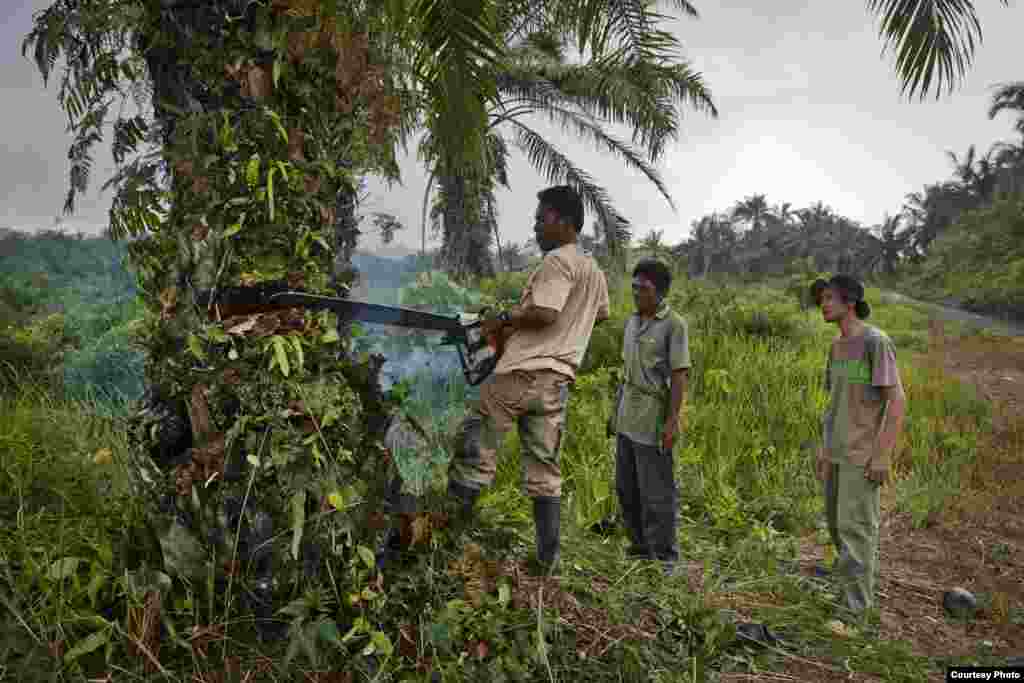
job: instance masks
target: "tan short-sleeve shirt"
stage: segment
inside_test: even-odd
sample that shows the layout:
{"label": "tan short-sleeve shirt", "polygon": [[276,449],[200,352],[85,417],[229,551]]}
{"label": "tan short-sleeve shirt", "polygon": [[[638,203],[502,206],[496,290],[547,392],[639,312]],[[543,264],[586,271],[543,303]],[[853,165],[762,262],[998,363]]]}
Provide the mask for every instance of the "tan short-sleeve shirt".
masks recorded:
{"label": "tan short-sleeve shirt", "polygon": [[532,305],[557,310],[559,314],[553,324],[540,329],[518,329],[507,339],[504,353],[495,370],[495,374],[503,374],[518,370],[552,370],[573,378],[585,354],[596,320],[609,315],[609,299],[606,279],[596,261],[574,244],[568,244],[547,253],[538,267],[531,273],[520,302],[524,307]]}

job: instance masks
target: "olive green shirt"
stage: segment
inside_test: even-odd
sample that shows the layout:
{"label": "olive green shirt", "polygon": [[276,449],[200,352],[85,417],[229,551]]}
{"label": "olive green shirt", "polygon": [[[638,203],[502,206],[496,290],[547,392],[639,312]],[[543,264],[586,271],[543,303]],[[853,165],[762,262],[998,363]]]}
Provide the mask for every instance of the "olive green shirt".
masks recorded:
{"label": "olive green shirt", "polygon": [[659,446],[670,405],[672,371],[690,367],[687,323],[684,318],[673,311],[667,303],[662,303],[653,319],[645,320],[635,313],[626,323],[623,344],[623,382],[618,394],[615,412],[615,430],[638,444]]}

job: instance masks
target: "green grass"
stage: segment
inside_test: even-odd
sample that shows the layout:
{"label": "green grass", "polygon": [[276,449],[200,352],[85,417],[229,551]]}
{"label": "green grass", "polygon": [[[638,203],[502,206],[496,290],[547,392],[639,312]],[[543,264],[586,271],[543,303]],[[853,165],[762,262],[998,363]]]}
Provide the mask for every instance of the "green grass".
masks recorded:
{"label": "green grass", "polygon": [[[905,644],[878,642],[872,622],[851,638],[837,638],[827,628],[832,598],[824,589],[777,569],[795,556],[797,538],[815,529],[822,511],[809,457],[826,399],[821,380],[827,346],[836,331],[776,289],[679,282],[671,302],[689,321],[694,369],[686,409],[687,430],[675,453],[684,508],[679,538],[684,556],[706,564],[705,591],[693,595],[682,578],[666,583],[654,569],[622,559],[622,538],[596,535],[588,527],[615,511],[612,444],[604,434],[623,323],[630,312],[625,288],[618,288],[612,318],[595,336],[586,365],[572,392],[562,455],[565,486],[563,587],[573,598],[547,602],[541,611],[515,603],[501,584],[478,605],[467,604],[462,580],[448,572],[466,542],[439,534],[405,572],[388,575],[379,629],[399,645],[403,627],[416,635],[417,657],[429,655],[446,680],[700,680],[704,670],[730,672],[779,669],[809,659],[839,671],[873,672],[892,682],[919,680],[929,664],[912,655]],[[31,390],[0,401],[0,503],[9,522],[0,533],[0,592],[6,612],[1,667],[20,680],[79,680],[111,671],[141,681],[143,660],[128,653],[125,610],[133,595],[124,578],[135,510],[126,488],[123,418],[76,401]],[[880,303],[877,291],[869,290],[873,321],[893,336],[909,400],[906,431],[897,455],[896,503],[922,525],[959,492],[961,466],[975,460],[991,418],[987,406],[966,388],[912,357],[926,347],[926,316],[911,308]],[[211,603],[199,608],[178,587],[164,613],[169,629],[159,659],[166,672],[153,680],[192,681],[195,673],[224,667],[224,654],[239,655],[248,667],[258,651],[273,659],[272,678],[294,680],[296,669],[313,667],[303,656],[285,665],[283,644],[256,644],[237,610]],[[527,556],[533,535],[528,503],[520,492],[517,438],[513,433],[503,445],[497,482],[482,500],[482,528],[469,534],[489,560]],[[361,673],[354,680],[429,680],[406,659],[363,657],[360,645],[319,651],[319,667],[350,666]],[[410,411],[426,421],[440,440],[454,428],[466,388],[455,382],[444,387],[412,386]],[[784,636],[785,646],[774,649],[750,647],[734,640],[731,608],[762,621]],[[187,628],[228,623],[233,635],[204,659],[191,652]],[[619,636],[623,624],[635,626],[652,638]],[[338,601],[327,588],[322,614],[332,614]],[[52,658],[49,644],[62,642],[65,661]],[[96,452],[108,447],[111,463],[95,464]],[[96,648],[66,662],[74,648]],[[440,417],[428,408],[443,403],[448,409]],[[483,640],[488,656],[475,656]]]}

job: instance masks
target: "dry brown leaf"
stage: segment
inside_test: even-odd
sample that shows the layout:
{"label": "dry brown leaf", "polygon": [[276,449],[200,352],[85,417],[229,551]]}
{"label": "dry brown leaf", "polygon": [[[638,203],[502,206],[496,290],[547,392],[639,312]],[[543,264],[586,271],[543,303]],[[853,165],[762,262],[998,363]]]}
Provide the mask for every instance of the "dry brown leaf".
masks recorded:
{"label": "dry brown leaf", "polygon": [[287,278],[288,286],[294,289],[300,289],[304,287],[306,283],[306,275],[301,271],[293,271],[288,273]]}
{"label": "dry brown leaf", "polygon": [[425,515],[419,515],[412,521],[412,534],[411,545],[417,545],[424,544],[429,541],[431,528],[430,517]]}
{"label": "dry brown leaf", "polygon": [[202,223],[197,223],[192,227],[191,236],[193,241],[199,242],[205,240],[209,232],[209,227]]}
{"label": "dry brown leaf", "polygon": [[484,659],[488,656],[489,648],[487,642],[483,640],[478,640],[475,646],[474,650],[476,655],[478,659]]}
{"label": "dry brown leaf", "polygon": [[418,656],[418,649],[414,629],[411,624],[406,623],[399,626],[399,635],[397,649],[400,656],[413,660]]}
{"label": "dry brown leaf", "polygon": [[212,643],[223,641],[223,626],[219,625],[204,626],[202,625],[197,625],[193,627],[188,640],[194,653],[198,654],[201,658],[206,658],[208,654],[207,646]]}
{"label": "dry brown leaf", "polygon": [[269,336],[275,333],[280,326],[280,318],[275,314],[261,314],[253,330],[254,337],[262,337]]}
{"label": "dry brown leaf", "polygon": [[195,176],[192,181],[192,192],[197,195],[204,195],[208,192],[210,184],[209,178],[205,176]]}
{"label": "dry brown leaf", "polygon": [[178,174],[187,178],[193,176],[195,165],[192,160],[184,159],[180,159],[175,161],[173,165],[174,169]]}
{"label": "dry brown leaf", "polygon": [[202,445],[206,443],[212,428],[212,422],[207,396],[209,389],[206,385],[200,383],[193,386],[188,407],[188,411],[193,434],[193,443]]}
{"label": "dry brown leaf", "polygon": [[66,650],[66,643],[63,639],[49,642],[48,647],[50,654],[56,659],[62,659]]}
{"label": "dry brown leaf", "polygon": [[287,131],[288,135],[288,159],[295,162],[300,161],[307,161],[304,152],[304,146],[305,132],[299,128],[292,128]]}
{"label": "dry brown leaf", "polygon": [[[245,317],[238,322],[235,322],[225,329],[227,334],[236,335],[243,335],[255,328],[259,315],[259,314]],[[232,318],[225,322],[226,324],[232,321],[239,320],[236,318]]]}
{"label": "dry brown leaf", "polygon": [[321,178],[316,174],[305,176],[304,183],[305,191],[309,194],[315,194],[319,193],[322,183]]}
{"label": "dry brown leaf", "polygon": [[248,90],[248,95],[254,99],[259,100],[269,97],[273,89],[272,75],[269,70],[259,66],[252,66],[247,70],[243,94]]}
{"label": "dry brown leaf", "polygon": [[336,213],[334,208],[321,204],[320,209],[320,214],[322,222],[326,225],[333,226],[336,218]]}
{"label": "dry brown leaf", "polygon": [[176,287],[171,286],[166,288],[160,293],[159,298],[161,305],[161,317],[166,318],[170,317],[176,307],[177,303],[178,291]]}
{"label": "dry brown leaf", "polygon": [[177,495],[184,497],[190,496],[195,476],[195,466],[192,462],[178,465],[175,470],[175,487]]}
{"label": "dry brown leaf", "polygon": [[127,629],[129,637],[128,649],[129,653],[144,660],[144,670],[148,673],[153,673],[159,670],[160,634],[162,607],[161,595],[159,591],[150,591],[146,593],[143,606],[132,606],[128,608],[128,624]]}

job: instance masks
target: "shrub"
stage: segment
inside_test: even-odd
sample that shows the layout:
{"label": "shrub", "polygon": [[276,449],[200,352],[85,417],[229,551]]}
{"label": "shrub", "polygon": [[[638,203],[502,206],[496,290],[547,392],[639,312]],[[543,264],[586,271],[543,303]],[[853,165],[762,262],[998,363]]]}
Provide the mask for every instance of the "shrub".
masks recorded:
{"label": "shrub", "polygon": [[502,307],[518,303],[527,281],[529,274],[525,272],[501,272],[490,278],[483,279],[480,283],[480,291],[490,302],[497,306]]}

